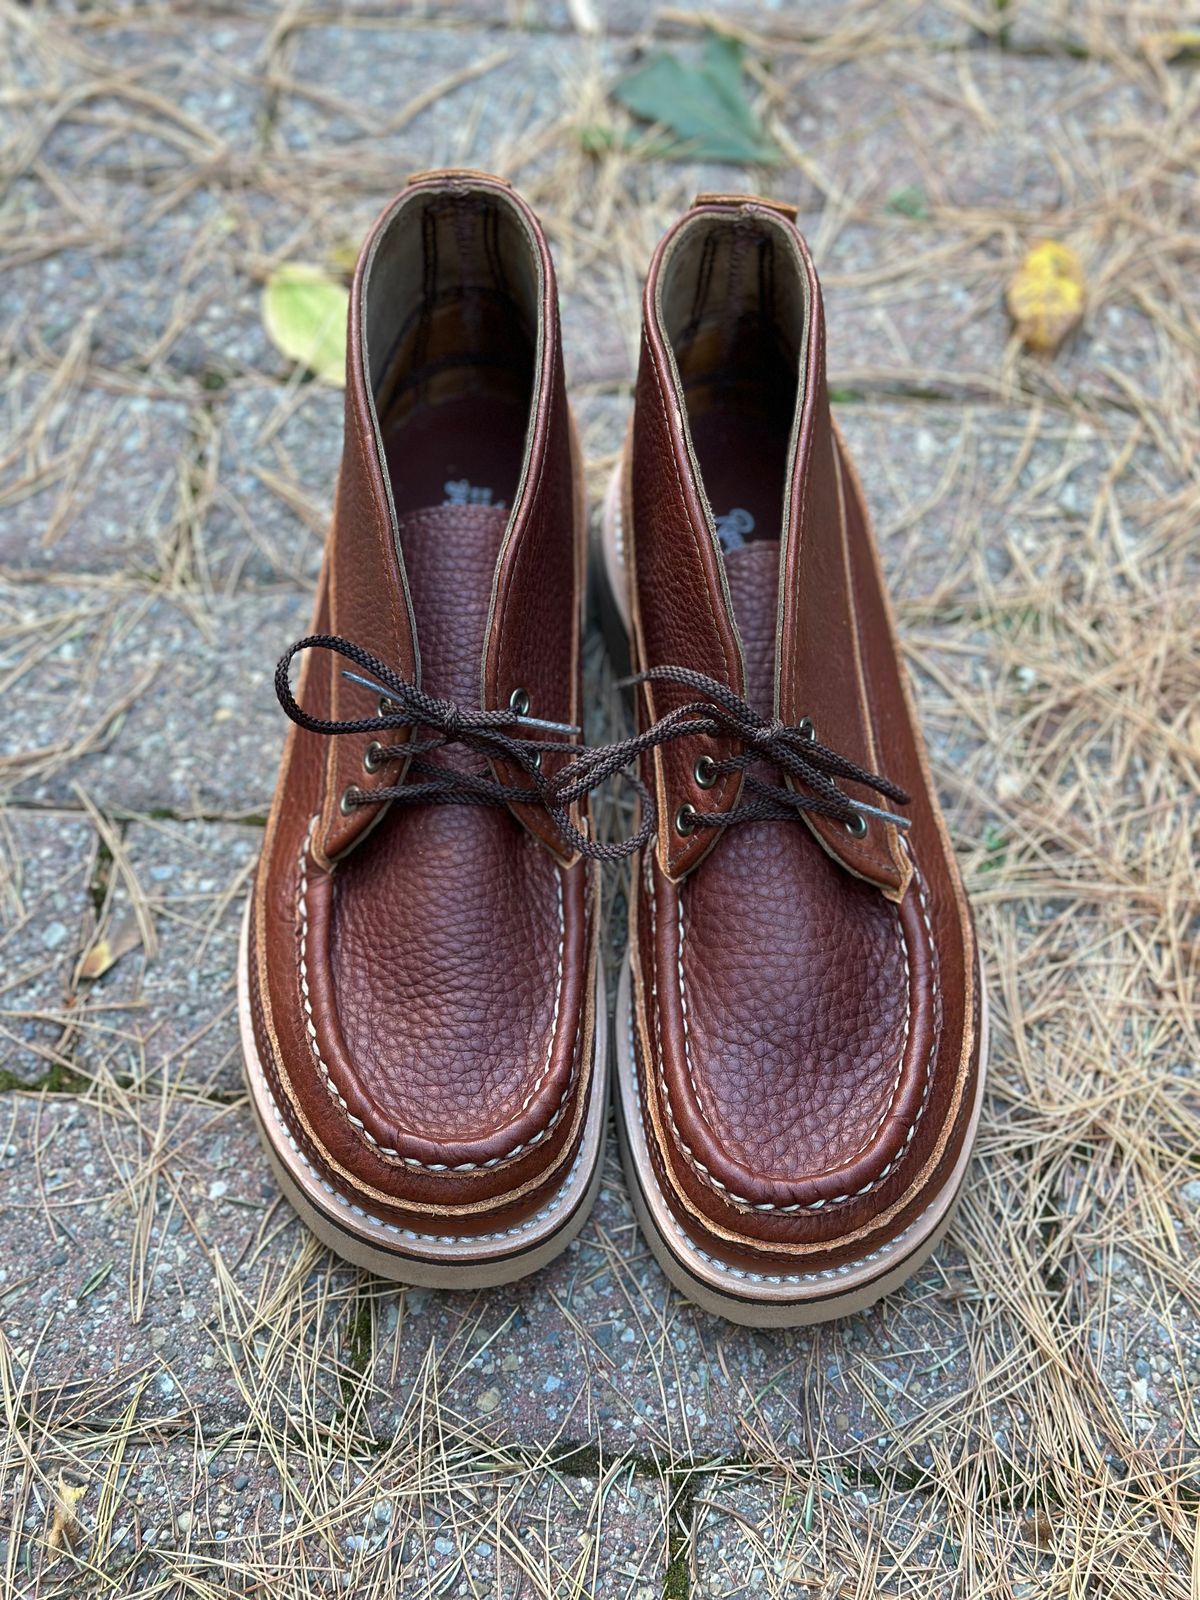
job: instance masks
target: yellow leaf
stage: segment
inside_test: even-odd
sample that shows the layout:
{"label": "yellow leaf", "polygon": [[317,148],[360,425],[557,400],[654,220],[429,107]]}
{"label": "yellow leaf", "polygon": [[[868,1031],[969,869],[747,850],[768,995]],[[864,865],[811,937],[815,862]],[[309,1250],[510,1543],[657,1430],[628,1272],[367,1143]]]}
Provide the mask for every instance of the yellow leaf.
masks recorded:
{"label": "yellow leaf", "polygon": [[1021,339],[1030,350],[1052,354],[1081,321],[1085,302],[1085,278],[1079,258],[1069,247],[1055,242],[1041,242],[1027,251],[1007,290],[1007,306]]}
{"label": "yellow leaf", "polygon": [[359,243],[353,239],[343,239],[335,243],[330,250],[329,259],[332,266],[347,276],[353,275],[357,262],[359,253]]}
{"label": "yellow leaf", "polygon": [[86,1483],[72,1483],[60,1468],[53,1523],[48,1539],[48,1547],[53,1550],[71,1550],[78,1530],[77,1508],[86,1493]]}
{"label": "yellow leaf", "polygon": [[86,954],[80,965],[80,978],[92,980],[100,976],[112,966],[115,960],[107,937],[101,937]]}
{"label": "yellow leaf", "polygon": [[1164,61],[1200,58],[1200,29],[1183,29],[1150,34],[1142,41],[1145,52]]}
{"label": "yellow leaf", "polygon": [[298,263],[286,263],[270,275],[263,293],[263,322],[270,339],[284,355],[308,368],[318,377],[331,384],[344,385],[345,347],[349,294],[345,286],[329,277],[320,267]]}
{"label": "yellow leaf", "polygon": [[130,911],[126,911],[116,917],[89,948],[80,963],[78,976],[82,979],[95,980],[108,970],[124,955],[137,948],[142,942],[136,915]]}

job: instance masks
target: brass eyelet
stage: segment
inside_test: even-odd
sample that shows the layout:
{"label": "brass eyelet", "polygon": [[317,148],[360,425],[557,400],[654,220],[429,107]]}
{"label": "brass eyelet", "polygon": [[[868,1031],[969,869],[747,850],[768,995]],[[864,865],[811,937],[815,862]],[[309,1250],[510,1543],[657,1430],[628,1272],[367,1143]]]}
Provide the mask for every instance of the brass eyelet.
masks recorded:
{"label": "brass eyelet", "polygon": [[719,776],[716,761],[709,755],[703,754],[697,758],[694,766],[693,773],[696,783],[702,788],[707,789],[714,786]]}
{"label": "brass eyelet", "polygon": [[852,819],[845,822],[846,829],[851,836],[857,839],[861,839],[866,836],[868,829],[868,824],[865,816],[858,814]]}
{"label": "brass eyelet", "polygon": [[528,714],[531,702],[528,692],[524,688],[518,687],[512,691],[509,700],[509,707],[519,716],[524,716]]}
{"label": "brass eyelet", "polygon": [[351,797],[357,796],[359,792],[355,785],[349,785],[342,793],[339,804],[340,813],[344,816],[349,816],[355,807]]}
{"label": "brass eyelet", "polygon": [[375,773],[385,764],[386,758],[384,746],[373,740],[367,746],[363,756],[363,766],[368,773]]}
{"label": "brass eyelet", "polygon": [[684,803],[677,811],[675,817],[675,830],[681,835],[686,837],[694,830],[697,813],[696,808],[689,803]]}
{"label": "brass eyelet", "polygon": [[801,718],[796,726],[797,732],[805,741],[815,742],[816,738],[815,726],[811,718],[806,716]]}
{"label": "brass eyelet", "polygon": [[395,713],[399,708],[396,702],[386,696],[380,696],[378,702],[377,711],[377,715],[381,717],[386,717]]}

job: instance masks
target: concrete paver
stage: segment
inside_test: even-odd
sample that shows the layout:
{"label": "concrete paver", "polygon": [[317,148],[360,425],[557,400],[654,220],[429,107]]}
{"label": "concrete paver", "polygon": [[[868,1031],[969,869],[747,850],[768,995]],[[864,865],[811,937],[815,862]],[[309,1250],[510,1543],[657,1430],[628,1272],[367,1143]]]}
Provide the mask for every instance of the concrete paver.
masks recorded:
{"label": "concrete paver", "polygon": [[75,78],[87,88],[48,129],[39,151],[41,157],[79,171],[123,173],[143,181],[184,169],[192,163],[218,162],[255,147],[268,104],[262,76],[266,61],[268,31],[265,22],[213,21],[198,31],[194,19],[161,17],[147,25],[141,20],[69,33]]}
{"label": "concrete paver", "polygon": [[49,183],[36,176],[18,179],[0,200],[0,263],[5,263],[5,297],[15,314],[5,336],[21,357],[36,358],[42,351],[60,359],[80,350],[97,366],[148,372],[170,389],[183,377],[221,381],[229,375],[262,372],[283,377],[289,366],[265,337],[259,309],[260,290],[239,247],[240,214],[236,195],[219,187],[170,187],[161,195],[124,173],[66,171]]}
{"label": "concrete paver", "polygon": [[0,816],[0,1074],[23,1083],[39,1081],[64,1061],[75,1024],[76,1002],[75,971],[90,924],[97,840],[92,823],[78,814],[9,811]]}
{"label": "concrete paver", "polygon": [[[1001,1593],[1025,1600],[1053,1593],[1070,1569],[1072,1531],[1058,1506],[1018,1494],[1009,1513],[978,1523],[969,1500],[949,1500],[918,1488],[855,1482],[810,1466],[784,1477],[752,1478],[731,1473],[699,1480],[696,1487],[691,1550],[696,1600],[796,1600],[814,1593],[852,1593],[862,1574],[870,1572],[877,1593],[918,1600],[968,1600],[977,1595]],[[1106,1575],[1121,1583],[1121,1593],[1142,1600],[1185,1593],[1186,1565],[1147,1514],[1109,1520],[1101,1508],[1099,1535]],[[1137,1562],[1126,1559],[1132,1523],[1136,1523]]]}
{"label": "concrete paver", "polygon": [[0,567],[11,572],[120,572],[149,575],[170,569],[179,530],[181,480],[190,468],[189,408],[187,402],[69,387],[56,388],[39,377],[11,379],[0,395],[0,430],[17,445],[0,469]]}
{"label": "concrete paver", "polygon": [[141,937],[134,897],[124,872],[113,871],[112,895],[98,935],[125,952],[86,989],[78,1020],[80,1035],[73,1059],[77,1067],[90,1076],[129,1080],[143,1090],[162,1081],[183,1085],[188,1093],[242,1093],[241,1059],[236,1017],[236,953],[242,913],[262,839],[262,828],[216,823],[155,822],[130,823],[121,841],[123,863],[135,882],[138,905],[154,930],[154,949],[148,952]]}
{"label": "concrete paver", "polygon": [[[479,166],[484,160],[516,181],[543,166],[550,151],[540,134],[574,110],[583,95],[599,101],[613,61],[605,44],[532,31],[520,39],[519,70],[514,70],[513,44],[502,37],[482,31],[377,24],[370,19],[355,27],[308,26],[297,29],[284,47],[285,82],[274,135],[280,146],[319,171],[342,158],[351,145],[362,155],[358,179],[389,175],[392,189],[408,171],[454,165]],[[431,91],[444,82],[447,92],[434,96]]]}
{"label": "concrete paver", "polygon": [[259,383],[232,387],[211,410],[213,432],[210,447],[216,458],[215,478],[199,534],[203,565],[216,584],[223,588],[292,581],[312,584],[318,571],[332,506],[342,444],[343,398],[340,391],[309,383],[293,391]]}
{"label": "concrete paver", "polygon": [[[585,1594],[598,1600],[658,1600],[666,1566],[664,1484],[625,1468],[600,1479],[520,1465],[458,1459],[448,1469],[423,1461],[418,1451],[296,1462],[267,1448],[168,1439],[156,1446],[129,1445],[116,1462],[109,1450],[85,1446],[71,1451],[64,1464],[85,1491],[79,1505],[78,1567],[67,1557],[45,1571],[47,1586],[75,1572],[82,1583],[104,1574],[105,1594],[135,1600],[153,1587],[210,1585],[227,1595],[266,1591],[284,1600],[327,1593],[490,1595],[500,1600],[532,1600],[533,1595]],[[52,1491],[55,1460],[37,1463],[49,1484],[17,1469],[0,1470],[0,1518],[12,1525],[19,1555],[34,1554],[34,1540],[46,1530],[45,1496]]]}
{"label": "concrete paver", "polygon": [[22,719],[0,730],[0,754],[7,758],[7,782],[24,801],[75,804],[74,784],[81,784],[98,807],[115,814],[169,810],[180,815],[260,816],[268,807],[285,728],[271,682],[277,657],[306,629],[311,603],[306,595],[286,593],[204,598],[160,598],[152,588],[125,590],[116,601],[104,588],[41,586],[0,588],[0,662],[24,682]]}
{"label": "concrete paver", "polygon": [[153,1099],[131,1101],[126,1115],[101,1114],[85,1103],[13,1101],[0,1143],[5,1225],[0,1242],[0,1323],[21,1372],[29,1366],[41,1409],[60,1422],[112,1414],[142,1390],[138,1413],[146,1424],[195,1415],[206,1429],[241,1427],[301,1403],[306,1414],[333,1416],[347,1371],[347,1341],[367,1313],[360,1400],[373,1437],[386,1440],[402,1434],[416,1396],[435,1373],[441,1411],[501,1448],[601,1441],[608,1452],[663,1460],[833,1452],[863,1460],[921,1456],[917,1433],[891,1443],[902,1418],[939,1418],[921,1433],[925,1446],[953,1433],[953,1403],[971,1382],[958,1306],[968,1297],[968,1274],[953,1250],[881,1310],[823,1330],[781,1335],[744,1332],[699,1312],[670,1292],[638,1233],[614,1162],[585,1233],[558,1261],[530,1279],[483,1296],[395,1290],[341,1265],[310,1241],[281,1200],[245,1108],[185,1103],[186,1084],[165,1113]]}

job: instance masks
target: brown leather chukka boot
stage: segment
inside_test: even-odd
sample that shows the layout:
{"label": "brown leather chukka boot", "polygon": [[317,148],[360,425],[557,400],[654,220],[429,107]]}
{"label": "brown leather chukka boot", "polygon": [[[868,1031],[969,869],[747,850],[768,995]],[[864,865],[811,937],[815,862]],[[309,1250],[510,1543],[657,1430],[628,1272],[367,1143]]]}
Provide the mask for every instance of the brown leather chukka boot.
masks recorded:
{"label": "brown leather chukka boot", "polygon": [[281,661],[276,687],[292,721],[245,928],[240,991],[246,1070],[263,1137],[288,1198],[317,1234],[342,1256],[406,1283],[465,1287],[507,1281],[551,1259],[582,1225],[598,1185],[604,1116],[605,1011],[597,1003],[597,894],[583,811],[547,804],[554,772],[577,752],[584,520],[581,468],[564,390],[554,273],[543,235],[529,207],[503,181],[468,172],[415,177],[367,238],[353,283],[349,326],[344,451],[312,636]]}
{"label": "brown leather chukka boot", "polygon": [[645,289],[643,342],[631,441],[609,500],[603,561],[631,637],[638,689],[640,772],[657,810],[657,848],[644,848],[635,871],[630,946],[616,1026],[620,1124],[627,1173],[643,1226],[666,1271],[693,1299],[738,1321],[765,1326],[819,1321],[866,1305],[914,1271],[946,1229],[974,1139],[982,1086],[986,1016],[972,922],[929,774],[898,651],[860,485],[828,413],[822,304],[816,274],[789,208],[745,197],[702,197],[659,245]]}

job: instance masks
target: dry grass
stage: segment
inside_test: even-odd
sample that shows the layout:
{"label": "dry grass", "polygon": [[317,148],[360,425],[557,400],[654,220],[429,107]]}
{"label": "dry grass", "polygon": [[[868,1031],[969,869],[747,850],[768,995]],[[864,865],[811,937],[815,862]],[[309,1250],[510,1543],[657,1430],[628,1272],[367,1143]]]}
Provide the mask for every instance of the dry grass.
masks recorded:
{"label": "dry grass", "polygon": [[[165,1003],[79,978],[79,960],[109,937],[133,960],[199,969],[227,934],[244,877],[202,820],[185,825],[212,861],[199,888],[155,887],[145,834],[105,766],[171,665],[122,658],[122,641],[164,600],[220,647],[234,597],[305,590],[331,487],[309,458],[337,407],[281,367],[258,334],[257,287],[280,259],[339,261],[404,170],[459,159],[509,172],[546,219],[561,271],[568,343],[597,493],[621,441],[645,260],[695,188],[736,187],[735,174],[658,163],[605,94],[629,41],[591,36],[601,3],[568,5],[569,32],[412,32],[419,63],[385,109],[307,50],[306,22],[370,25],[332,8],[280,5],[229,42],[224,8],[140,7],[141,32],[119,36],[128,8],[0,3],[0,272],[18,313],[0,326],[0,545],[0,696],[16,733],[0,742],[0,951],[18,952],[0,983],[0,1151],[0,1208],[14,1239],[0,1284],[0,1593],[25,1596],[578,1595],[1035,1596],[1200,1597],[1200,1095],[1200,477],[1199,72],[1170,44],[1171,6],[878,0],[746,23],[763,104],[789,164],[752,182],[798,194],[831,301],[831,368],[873,501],[939,780],[987,951],[995,1039],[979,1158],[949,1248],[889,1309],[815,1334],[745,1340],[665,1295],[630,1224],[615,1170],[584,1256],[586,1282],[608,1281],[643,1356],[627,1371],[558,1278],[531,1284],[523,1335],[503,1297],[479,1297],[434,1319],[320,1252],[248,1179],[238,1206],[213,1210],[214,1147],[246,1131],[227,1049],[228,981],[172,1035]],[[22,938],[40,915],[16,828],[34,798],[88,823],[89,908],[67,953],[60,1003],[21,1006],[58,958]],[[1026,244],[1045,232],[1072,241],[1089,270],[1086,334],[1053,362],[1031,363],[1007,337],[1001,290]],[[102,547],[86,490],[111,404],[180,408],[156,487]],[[526,1349],[548,1319],[574,1346],[580,1403],[523,1431],[483,1370]],[[48,1293],[39,1253],[79,1236],[95,1242],[86,1275]],[[737,1439],[713,1448],[689,1386],[699,1360]],[[58,1501],[74,1481],[85,1486],[70,1551],[46,1548]],[[597,715],[621,716],[596,642],[591,673]],[[259,806],[272,777],[270,757],[242,776]],[[196,723],[219,765],[225,738]],[[915,185],[919,218],[892,203]]]}

